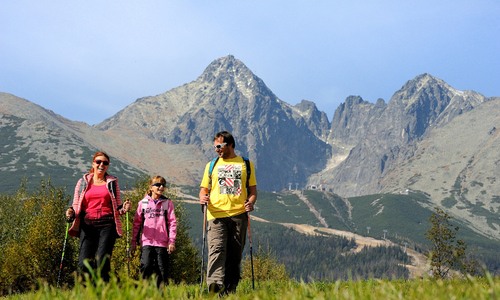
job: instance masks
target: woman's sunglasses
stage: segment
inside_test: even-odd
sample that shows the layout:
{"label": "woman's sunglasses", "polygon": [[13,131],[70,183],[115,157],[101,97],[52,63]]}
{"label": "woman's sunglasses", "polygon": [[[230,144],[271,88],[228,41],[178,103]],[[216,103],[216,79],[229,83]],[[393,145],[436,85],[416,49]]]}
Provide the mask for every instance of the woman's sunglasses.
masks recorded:
{"label": "woman's sunglasses", "polygon": [[153,184],[152,185],[152,186],[161,187],[165,187],[165,184],[159,183],[155,183]]}
{"label": "woman's sunglasses", "polygon": [[95,160],[94,162],[98,165],[102,164],[101,163],[106,166],[109,165],[109,162],[104,160]]}

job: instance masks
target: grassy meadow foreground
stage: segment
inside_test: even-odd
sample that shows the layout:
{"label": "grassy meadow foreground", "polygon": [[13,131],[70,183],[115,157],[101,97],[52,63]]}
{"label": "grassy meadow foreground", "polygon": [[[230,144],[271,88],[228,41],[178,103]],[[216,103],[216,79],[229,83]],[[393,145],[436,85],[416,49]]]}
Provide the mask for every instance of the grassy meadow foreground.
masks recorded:
{"label": "grassy meadow foreground", "polygon": [[[226,297],[223,299],[420,299],[500,299],[500,279],[487,276],[483,278],[471,277],[467,279],[435,280],[426,278],[413,280],[377,280],[355,281],[338,281],[330,283],[321,282],[309,283],[300,283],[292,280],[288,281],[275,282],[271,281],[257,282],[255,290],[252,290],[252,283],[248,280],[242,281],[235,294]],[[116,279],[107,284],[98,281],[95,286],[78,284],[72,289],[60,289],[42,283],[34,292],[4,297],[5,300],[22,299],[157,299],[163,298],[172,299],[217,299],[217,296],[209,295],[205,286],[202,292],[199,285],[171,285],[162,289],[156,288],[153,280],[142,282],[127,279],[119,283]]]}
{"label": "grassy meadow foreground", "polygon": [[[178,219],[176,245],[177,249],[170,258],[170,278],[173,283],[186,282],[190,284],[173,284],[161,289],[155,288],[155,280],[139,281],[139,251],[129,257],[127,252],[129,239],[128,234],[117,240],[111,261],[112,280],[106,284],[95,277],[95,284],[77,280],[78,239],[66,237],[68,225],[64,216],[66,206],[71,198],[62,188],[53,186],[48,182],[40,182],[40,187],[33,192],[22,186],[15,195],[0,195],[0,299],[163,299],[218,299],[199,286],[201,260],[200,239],[201,224],[191,220],[200,220],[199,203],[190,206],[177,199],[174,188],[171,197],[175,201],[175,212]],[[364,248],[358,253],[351,251],[355,245],[355,240],[331,236],[322,237],[304,236],[278,225],[269,227],[267,223],[253,222],[252,229],[254,237],[253,256],[246,255],[242,263],[242,281],[236,293],[224,299],[476,299],[500,299],[500,280],[498,268],[487,269],[485,263],[480,274],[484,277],[463,277],[454,267],[449,276],[462,276],[462,279],[437,280],[417,277],[413,280],[408,280],[408,271],[404,266],[410,261],[400,246]],[[272,219],[264,213],[274,212],[279,218],[283,218],[282,210],[292,213],[291,217],[299,217],[300,198],[296,193],[275,195],[276,201],[268,200],[269,205],[259,217]],[[149,185],[149,177],[141,177],[126,194],[136,208]],[[125,234],[131,226],[133,218],[122,217],[122,229]],[[389,228],[387,224],[361,223],[362,228]],[[356,200],[361,207],[372,207],[373,198]],[[320,201],[321,194],[306,194],[310,202]],[[300,219],[303,224],[312,224],[312,216],[305,214]],[[190,238],[191,223],[198,229],[192,233],[196,238]],[[396,242],[407,241],[401,231]],[[251,277],[255,274],[255,291],[252,287]],[[496,248],[487,248],[492,254],[496,254]],[[337,199],[336,205],[340,207],[344,203]],[[287,204],[288,211],[281,207],[282,203]],[[288,219],[279,219],[275,222],[287,222]],[[457,266],[457,262],[453,260],[450,265]],[[332,222],[336,219],[328,217],[327,221]],[[463,259],[458,264],[464,268]],[[421,213],[419,218],[423,219],[425,214]],[[387,202],[393,198],[387,195]],[[406,271],[396,272],[400,268]]]}

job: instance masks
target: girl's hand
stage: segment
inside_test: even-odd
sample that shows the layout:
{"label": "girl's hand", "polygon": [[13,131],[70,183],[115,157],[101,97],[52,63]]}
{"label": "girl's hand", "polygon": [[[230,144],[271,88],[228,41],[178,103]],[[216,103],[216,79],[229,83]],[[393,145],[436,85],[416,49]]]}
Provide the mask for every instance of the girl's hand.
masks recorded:
{"label": "girl's hand", "polygon": [[168,253],[171,254],[176,250],[175,245],[173,244],[169,244],[168,247]]}

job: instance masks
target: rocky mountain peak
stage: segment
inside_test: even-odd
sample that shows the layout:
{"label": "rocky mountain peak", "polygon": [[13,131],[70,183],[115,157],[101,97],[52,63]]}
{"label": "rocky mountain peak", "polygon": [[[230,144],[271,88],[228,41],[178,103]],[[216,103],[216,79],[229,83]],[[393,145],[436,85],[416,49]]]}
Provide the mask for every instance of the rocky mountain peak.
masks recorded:
{"label": "rocky mountain peak", "polygon": [[365,101],[359,96],[348,96],[345,101],[345,107],[350,108],[351,108],[359,104],[364,103],[369,103]]}
{"label": "rocky mountain peak", "polygon": [[207,66],[202,74],[198,77],[197,81],[202,82],[211,83],[225,81],[240,81],[243,79],[253,79],[254,77],[253,73],[246,67],[246,65],[232,55],[228,55],[215,60]]}
{"label": "rocky mountain peak", "polygon": [[302,100],[301,102],[293,106],[293,118],[299,122],[305,122],[310,131],[314,133],[315,136],[326,142],[329,133],[330,125],[328,118],[325,112],[318,110],[314,102],[306,100]]}
{"label": "rocky mountain peak", "polygon": [[391,99],[392,102],[399,102],[407,107],[420,103],[428,101],[434,101],[441,104],[440,106],[446,106],[451,98],[459,92],[442,80],[435,77],[427,73],[425,73],[415,77],[415,78],[406,82],[401,89],[396,92]]}
{"label": "rocky mountain peak", "polygon": [[424,73],[405,83],[402,88],[394,94],[389,103],[392,108],[396,110],[400,110],[405,117],[405,121],[402,126],[410,139],[421,137],[426,132],[428,128],[444,124],[458,115],[470,110],[474,107],[486,100],[484,96],[474,92],[465,93],[452,87],[442,80],[432,76],[430,74]]}
{"label": "rocky mountain peak", "polygon": [[295,105],[295,109],[296,108],[301,112],[306,112],[314,110],[317,110],[315,103],[307,100],[302,100],[301,102]]}

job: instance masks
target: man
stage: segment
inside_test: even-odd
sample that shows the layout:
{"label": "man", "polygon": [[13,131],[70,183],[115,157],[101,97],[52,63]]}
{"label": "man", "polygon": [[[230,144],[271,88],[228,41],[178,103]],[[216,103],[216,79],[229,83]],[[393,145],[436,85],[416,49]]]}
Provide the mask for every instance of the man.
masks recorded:
{"label": "man", "polygon": [[[209,179],[210,163],[206,165],[199,196],[201,205],[207,204],[208,210],[207,214],[208,226],[208,244],[209,254],[207,272],[207,284],[211,293],[231,293],[235,292],[240,279],[240,264],[245,243],[248,220],[247,212],[254,210],[254,206],[257,199],[257,186],[254,165],[249,161],[245,162],[243,158],[235,154],[235,141],[232,135],[225,130],[216,134],[213,140],[218,157]],[[250,176],[247,181],[247,162],[250,167]]]}

